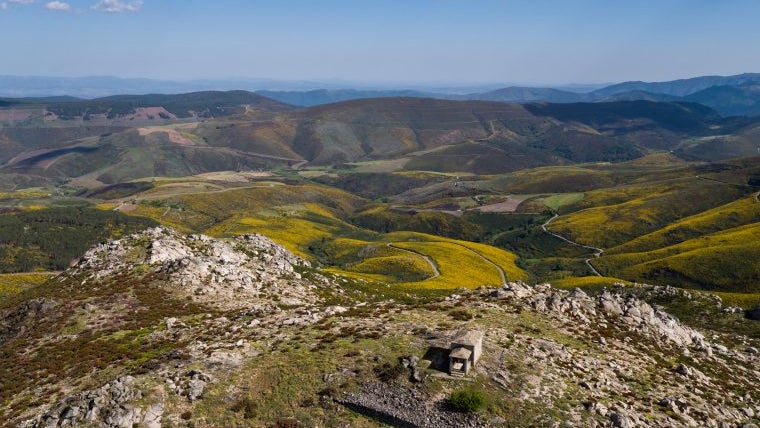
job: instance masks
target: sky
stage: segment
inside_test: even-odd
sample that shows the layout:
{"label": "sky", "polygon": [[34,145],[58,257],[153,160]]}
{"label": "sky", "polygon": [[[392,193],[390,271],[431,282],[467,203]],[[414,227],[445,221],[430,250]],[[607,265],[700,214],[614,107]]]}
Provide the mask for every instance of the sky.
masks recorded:
{"label": "sky", "polygon": [[760,0],[278,0],[0,0],[0,75],[88,76],[101,75],[178,80],[246,77],[285,80],[342,80],[368,82],[568,84],[572,83],[605,83],[632,80],[659,81],[703,75],[725,75],[760,71]]}

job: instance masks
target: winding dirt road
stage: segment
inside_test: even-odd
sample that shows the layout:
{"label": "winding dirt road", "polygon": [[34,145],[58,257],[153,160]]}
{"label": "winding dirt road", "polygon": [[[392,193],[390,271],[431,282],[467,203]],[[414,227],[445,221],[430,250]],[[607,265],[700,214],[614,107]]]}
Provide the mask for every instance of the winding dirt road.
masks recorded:
{"label": "winding dirt road", "polygon": [[386,243],[387,247],[402,251],[408,253],[422,257],[430,266],[433,269],[434,275],[430,277],[425,279],[425,281],[430,280],[436,278],[440,276],[440,272],[437,266],[432,259],[428,256],[413,250],[406,249],[393,245],[393,243]]}
{"label": "winding dirt road", "polygon": [[486,262],[490,264],[496,268],[500,275],[502,280],[502,285],[507,285],[508,280],[505,271],[497,264],[491,260],[474,250],[465,246],[460,244],[453,243],[451,244],[457,245],[474,254],[479,257]]}
{"label": "winding dirt road", "polygon": [[590,262],[594,258],[598,258],[604,253],[603,249],[599,248],[578,243],[553,232],[549,231],[547,227],[552,221],[559,217],[559,214],[554,214],[554,216],[548,220],[541,226],[543,231],[549,234],[570,244],[581,248],[585,248],[594,251],[593,257],[584,260],[585,263],[596,276],[602,276]]}
{"label": "winding dirt road", "polygon": [[[493,266],[499,273],[501,277],[502,283],[501,285],[505,285],[509,282],[506,273],[499,265],[476,251],[464,245],[452,242],[444,241],[426,241],[424,242],[437,243],[446,243],[456,245],[474,254],[487,263]],[[423,257],[433,269],[434,273],[432,277],[425,279],[425,281],[433,279],[441,275],[437,266],[431,257],[419,252],[398,247],[392,243],[385,244],[390,248],[392,248]]]}

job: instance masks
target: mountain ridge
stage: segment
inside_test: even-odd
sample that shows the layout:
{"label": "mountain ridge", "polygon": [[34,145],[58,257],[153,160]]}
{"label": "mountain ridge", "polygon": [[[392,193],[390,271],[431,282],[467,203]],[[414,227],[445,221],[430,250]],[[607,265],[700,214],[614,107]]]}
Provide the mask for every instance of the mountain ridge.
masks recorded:
{"label": "mountain ridge", "polygon": [[[153,428],[190,420],[210,426],[249,423],[285,425],[296,419],[305,425],[339,422],[372,426],[391,419],[396,425],[430,427],[541,425],[569,418],[590,427],[619,426],[667,427],[724,422],[740,424],[752,419],[759,400],[753,388],[760,376],[751,366],[757,357],[756,337],[736,342],[736,336],[704,323],[698,327],[683,323],[654,304],[666,300],[682,302],[681,310],[696,308],[720,318],[735,319],[736,313],[719,315],[724,308],[720,298],[664,287],[616,287],[593,293],[559,290],[546,283],[532,286],[518,282],[398,301],[364,286],[314,267],[262,235],[242,235],[230,240],[183,234],[160,226],[91,248],[75,266],[43,284],[0,302],[0,348],[6,356],[3,360],[1,426],[30,428],[90,424],[107,427],[142,425]],[[462,388],[462,380],[451,380],[442,366],[452,337],[463,327],[484,333],[483,355],[469,375],[478,379],[478,391],[495,403],[476,413],[454,413],[445,397]],[[415,397],[387,407],[388,397]],[[268,393],[259,393],[263,381]]]}

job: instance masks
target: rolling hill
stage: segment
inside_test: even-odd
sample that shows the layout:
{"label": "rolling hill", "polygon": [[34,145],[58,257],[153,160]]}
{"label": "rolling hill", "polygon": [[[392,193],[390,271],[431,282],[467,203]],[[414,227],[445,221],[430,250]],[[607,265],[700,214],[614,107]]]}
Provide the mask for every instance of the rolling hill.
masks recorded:
{"label": "rolling hill", "polygon": [[246,107],[266,111],[285,111],[291,109],[289,105],[246,91],[207,91],[173,95],[150,94],[146,95],[121,95],[87,100],[71,98],[3,99],[5,106],[27,113],[23,120],[28,120],[35,117],[35,109],[41,109],[45,119],[93,121],[101,120],[160,120],[221,117],[245,113]]}
{"label": "rolling hill", "polygon": [[[673,150],[686,159],[712,160],[749,155],[755,153],[755,121],[722,119],[716,112],[699,104],[641,101],[559,104],[511,104],[481,101],[456,101],[421,98],[379,98],[349,101],[295,110],[288,106],[250,93],[241,91],[222,93],[198,93],[172,96],[114,97],[88,101],[78,100],[0,109],[0,116],[17,120],[0,129],[0,143],[5,162],[0,170],[9,180],[65,182],[69,179],[84,177],[74,183],[110,184],[151,176],[182,176],[218,170],[263,169],[292,165],[333,166],[356,162],[389,161],[398,169],[462,173],[496,174],[549,165],[564,165],[588,162],[622,162],[640,158],[654,150]],[[35,108],[40,119],[22,116]]]}
{"label": "rolling hill", "polygon": [[411,90],[382,90],[324,89],[304,91],[257,91],[262,95],[290,104],[302,106],[311,106],[355,99],[398,96],[432,98],[455,100],[473,100],[515,103],[586,103],[626,101],[683,102],[699,103],[711,108],[724,116],[760,116],[757,87],[760,82],[760,73],[747,73],[733,76],[706,76],[662,82],[648,82],[634,81],[615,84],[584,91],[547,87],[510,86],[483,92],[474,92],[463,94],[431,90],[427,91]]}
{"label": "rolling hill", "polygon": [[661,82],[652,82],[632,81],[611,85],[591,92],[598,98],[605,98],[615,94],[627,92],[636,90],[681,97],[690,95],[715,86],[737,86],[760,80],[760,73],[746,73],[742,74],[729,76],[705,76]]}
{"label": "rolling hill", "polygon": [[283,91],[261,90],[255,92],[265,97],[285,103],[297,106],[310,107],[319,105],[359,99],[376,98],[412,97],[427,98],[447,98],[446,95],[420,91],[410,90],[368,90],[346,89],[317,89],[306,91]]}
{"label": "rolling hill", "polygon": [[[753,271],[736,268],[732,284],[696,270],[690,260],[712,266],[742,251],[753,254],[754,246],[739,242],[757,231],[753,203],[735,212],[755,190],[760,171],[755,155],[760,137],[760,122],[749,118],[725,118],[705,105],[684,102],[630,101],[583,103],[510,103],[406,97],[359,99],[298,109],[248,92],[224,93],[200,93],[172,96],[122,96],[99,99],[8,100],[0,110],[1,208],[15,214],[67,204],[94,205],[142,217],[183,230],[225,236],[256,231],[266,233],[292,251],[354,278],[398,284],[420,284],[436,273],[420,254],[436,262],[440,272],[451,271],[451,261],[442,255],[472,241],[501,248],[515,257],[508,269],[535,280],[562,279],[567,283],[600,270],[607,277],[737,291],[754,290]],[[418,286],[437,288],[467,281],[455,275]],[[596,260],[588,260],[590,250],[572,242],[608,250]],[[541,226],[556,214],[548,229],[568,241],[546,232]],[[470,260],[472,253],[463,248],[459,258]]]}
{"label": "rolling hill", "polygon": [[760,79],[737,86],[714,86],[684,97],[685,100],[702,104],[711,107],[725,116],[739,116],[741,115],[754,116],[760,115]]}

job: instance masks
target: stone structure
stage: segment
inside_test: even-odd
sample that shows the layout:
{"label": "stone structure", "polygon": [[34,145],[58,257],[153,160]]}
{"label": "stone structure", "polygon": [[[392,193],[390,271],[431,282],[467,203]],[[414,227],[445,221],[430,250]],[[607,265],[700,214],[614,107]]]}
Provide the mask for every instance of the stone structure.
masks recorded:
{"label": "stone structure", "polygon": [[463,377],[467,375],[470,369],[476,364],[480,357],[482,352],[482,347],[483,333],[476,330],[462,330],[456,334],[451,343],[449,358],[449,374],[453,376]]}

